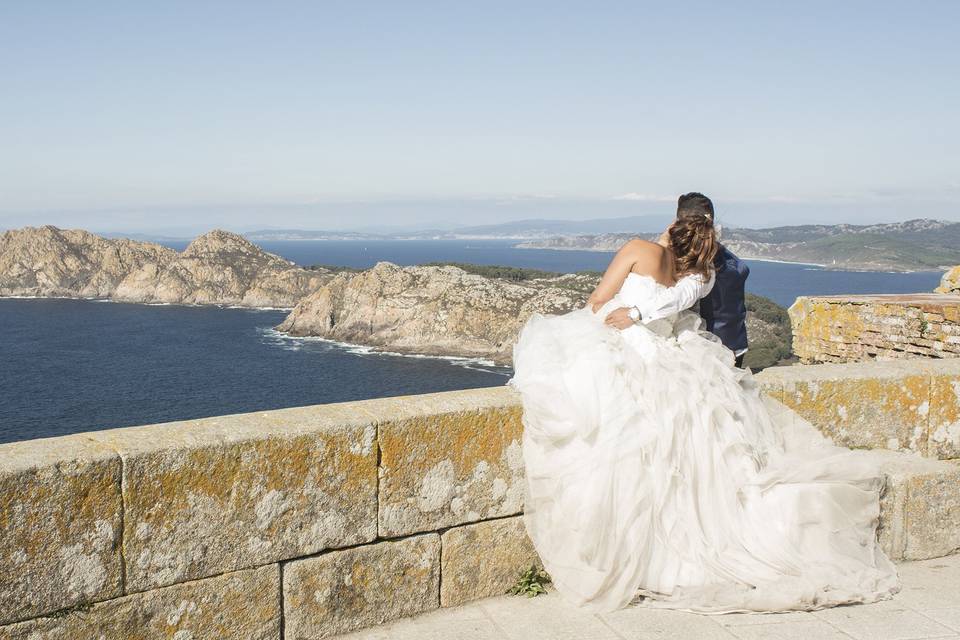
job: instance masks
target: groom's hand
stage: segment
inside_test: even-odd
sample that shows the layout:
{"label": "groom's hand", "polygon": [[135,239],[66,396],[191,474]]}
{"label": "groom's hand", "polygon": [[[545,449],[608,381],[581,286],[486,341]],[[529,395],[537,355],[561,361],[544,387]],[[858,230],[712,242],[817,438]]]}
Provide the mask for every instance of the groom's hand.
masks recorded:
{"label": "groom's hand", "polygon": [[622,330],[634,325],[633,321],[629,316],[629,308],[625,307],[621,307],[610,312],[605,319],[605,324],[616,328]]}

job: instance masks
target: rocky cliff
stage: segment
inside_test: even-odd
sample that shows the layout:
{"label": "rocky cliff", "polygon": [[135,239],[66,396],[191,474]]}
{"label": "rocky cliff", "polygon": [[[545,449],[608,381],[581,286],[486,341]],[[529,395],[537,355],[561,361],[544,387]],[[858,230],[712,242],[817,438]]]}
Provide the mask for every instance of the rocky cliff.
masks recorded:
{"label": "rocky cliff", "polygon": [[342,273],[298,304],[278,329],[299,336],[316,336],[414,353],[489,357],[498,362],[509,363],[513,341],[524,321],[534,312],[555,313],[583,305],[594,281],[593,277],[572,275],[518,282],[472,274],[454,266],[426,266],[402,267],[381,261],[371,269],[358,273]]}
{"label": "rocky cliff", "polygon": [[107,239],[85,231],[45,227],[6,231],[0,237],[0,296],[72,297],[109,299],[132,302],[235,305],[251,307],[292,307],[303,297],[323,285],[333,274],[324,270],[306,270],[261,249],[240,236],[216,229],[197,238],[181,253],[154,243],[119,239]]}
{"label": "rocky cliff", "polygon": [[[318,336],[339,341],[363,344],[400,352],[489,358],[500,364],[510,364],[513,344],[522,326],[532,313],[561,313],[584,305],[600,276],[593,274],[572,274],[543,276],[520,280],[482,275],[454,266],[426,266],[400,267],[385,261],[368,270],[357,273],[341,273],[299,303],[277,329],[298,336]],[[757,337],[754,367],[768,366],[787,355],[790,331],[785,311],[768,300],[753,297],[765,307],[752,312],[747,322],[752,335]],[[783,345],[782,349],[763,347],[770,341]]]}
{"label": "rocky cliff", "polygon": [[946,272],[942,278],[940,285],[935,291],[939,293],[947,293],[960,294],[960,265],[959,265]]}

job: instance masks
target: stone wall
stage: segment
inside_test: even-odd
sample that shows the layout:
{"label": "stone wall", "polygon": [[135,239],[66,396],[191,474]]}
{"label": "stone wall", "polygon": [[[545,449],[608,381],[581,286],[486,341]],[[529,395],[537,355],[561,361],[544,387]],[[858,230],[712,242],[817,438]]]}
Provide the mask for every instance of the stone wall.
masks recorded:
{"label": "stone wall", "polygon": [[[396,618],[504,592],[536,557],[522,523],[523,478],[521,408],[517,394],[503,387],[280,410],[107,431],[0,445],[0,640],[201,638],[295,640],[327,637]],[[960,360],[773,368],[756,377],[763,390],[846,445],[891,448],[878,454],[889,481],[881,512],[881,544],[896,559],[936,557],[960,549],[960,469],[954,460],[960,450]]]}
{"label": "stone wall", "polygon": [[402,616],[504,592],[537,558],[521,522],[523,469],[519,401],[508,388],[495,388],[307,407],[105,431],[0,445],[0,639],[149,638],[320,639]]}
{"label": "stone wall", "polygon": [[853,362],[874,359],[896,359],[921,357],[942,358],[960,356],[960,295],[943,293],[926,294],[800,297],[789,309],[793,330],[793,350],[803,363],[838,362]]}

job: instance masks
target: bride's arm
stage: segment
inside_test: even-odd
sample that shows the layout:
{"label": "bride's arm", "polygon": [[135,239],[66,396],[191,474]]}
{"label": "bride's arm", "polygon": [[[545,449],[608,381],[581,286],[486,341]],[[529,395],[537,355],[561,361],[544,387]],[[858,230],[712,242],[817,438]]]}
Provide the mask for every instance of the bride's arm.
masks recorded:
{"label": "bride's arm", "polygon": [[702,298],[709,294],[715,284],[715,272],[711,271],[709,277],[705,277],[699,274],[695,274],[682,277],[675,286],[661,290],[652,302],[648,313],[644,313],[644,321],[654,320],[672,315],[691,307]]}
{"label": "bride's arm", "polygon": [[620,289],[635,263],[643,259],[644,254],[650,254],[647,245],[652,245],[648,241],[636,239],[628,242],[618,250],[605,271],[599,283],[588,299],[588,303],[594,312],[598,311],[602,305],[611,300]]}

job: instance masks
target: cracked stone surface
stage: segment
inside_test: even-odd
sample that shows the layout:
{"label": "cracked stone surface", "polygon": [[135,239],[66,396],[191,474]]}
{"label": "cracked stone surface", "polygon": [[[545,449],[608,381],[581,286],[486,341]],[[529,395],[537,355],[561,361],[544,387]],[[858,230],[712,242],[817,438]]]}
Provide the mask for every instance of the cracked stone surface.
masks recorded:
{"label": "cracked stone surface", "polygon": [[442,534],[442,555],[441,606],[455,606],[481,598],[505,593],[516,581],[520,573],[534,564],[541,566],[540,560],[526,532],[522,516],[518,516],[450,528]]}
{"label": "cracked stone surface", "polygon": [[285,565],[283,578],[285,633],[285,640],[315,640],[439,607],[440,557],[440,536],[433,533],[322,554],[316,557],[293,561]]}
{"label": "cracked stone surface", "polygon": [[367,402],[363,405],[382,419],[378,422],[381,453],[379,497],[379,535],[386,537],[399,536],[518,513],[522,510],[524,468],[521,445],[521,406],[514,390],[503,387],[411,396],[398,405],[397,399]]}
{"label": "cracked stone surface", "polygon": [[0,628],[0,640],[247,640],[280,640],[280,596],[279,569],[277,564],[255,570],[241,571],[110,600],[57,617],[42,618]]}
{"label": "cracked stone surface", "polygon": [[376,429],[369,415],[345,405],[322,405],[97,432],[94,437],[117,450],[124,459],[123,488],[126,530],[123,542],[128,592],[145,590],[373,540],[376,535]]}
{"label": "cracked stone surface", "polygon": [[[28,618],[90,601],[110,598],[121,593],[121,465],[119,456],[110,448],[82,436],[69,436],[61,438],[35,440],[0,445],[0,624]],[[69,458],[63,458],[63,451],[69,451]]]}

